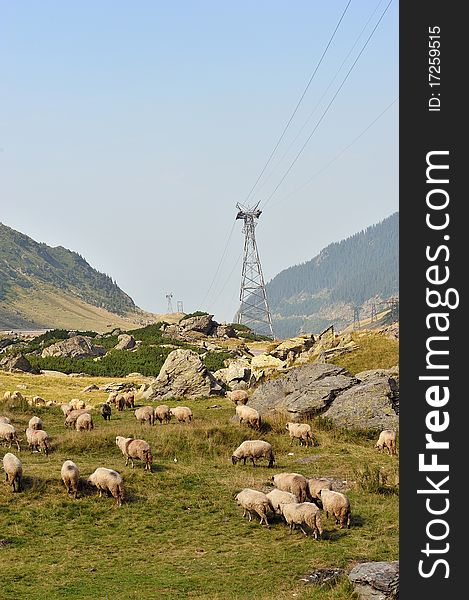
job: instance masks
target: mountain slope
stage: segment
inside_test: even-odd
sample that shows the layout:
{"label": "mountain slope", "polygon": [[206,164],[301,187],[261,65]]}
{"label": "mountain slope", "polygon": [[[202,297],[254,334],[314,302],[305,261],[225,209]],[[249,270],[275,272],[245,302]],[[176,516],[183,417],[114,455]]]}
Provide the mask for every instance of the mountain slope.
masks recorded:
{"label": "mountain slope", "polygon": [[62,247],[53,248],[43,243],[39,243],[27,236],[0,223],[0,329],[48,327],[84,328],[93,325],[101,330],[114,326],[137,325],[149,320],[149,315],[140,310],[129,296],[118,287],[109,276],[99,272],[90,266],[85,259],[78,254]]}
{"label": "mountain slope", "polygon": [[319,331],[331,324],[335,325],[338,330],[342,329],[353,321],[353,306],[362,307],[360,317],[370,315],[372,304],[389,298],[398,294],[398,265],[399,215],[395,213],[386,219],[344,240],[329,245],[310,261],[289,268],[281,272],[267,284],[267,292],[274,321],[275,334],[282,337],[295,335],[300,329],[304,331]]}

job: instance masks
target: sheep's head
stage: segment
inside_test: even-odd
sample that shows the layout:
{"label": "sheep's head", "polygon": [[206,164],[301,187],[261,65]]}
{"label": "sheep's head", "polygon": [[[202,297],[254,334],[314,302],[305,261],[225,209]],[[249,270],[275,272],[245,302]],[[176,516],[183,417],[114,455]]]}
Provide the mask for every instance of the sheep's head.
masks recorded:
{"label": "sheep's head", "polygon": [[239,459],[233,454],[231,458],[233,466],[234,465],[236,465]]}

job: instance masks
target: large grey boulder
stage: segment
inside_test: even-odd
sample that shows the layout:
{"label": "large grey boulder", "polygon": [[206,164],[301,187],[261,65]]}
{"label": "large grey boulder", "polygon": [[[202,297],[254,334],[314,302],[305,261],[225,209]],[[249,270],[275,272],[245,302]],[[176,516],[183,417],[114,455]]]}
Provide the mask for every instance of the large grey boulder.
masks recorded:
{"label": "large grey boulder", "polygon": [[119,350],[128,350],[133,348],[137,345],[136,344],[135,338],[131,335],[127,334],[120,334],[118,337],[118,342],[115,346],[114,349]]}
{"label": "large grey boulder", "polygon": [[222,388],[216,379],[203,364],[198,354],[189,349],[177,349],[169,354],[157,378],[152,381],[147,389],[138,397],[146,400],[161,399],[184,396],[191,399],[207,396],[221,394]]}
{"label": "large grey boulder", "polygon": [[248,383],[251,375],[251,370],[250,361],[244,358],[239,358],[231,361],[227,367],[219,370],[214,373],[214,376],[220,381],[234,389],[239,383],[243,382]]}
{"label": "large grey boulder", "polygon": [[213,315],[210,315],[205,315],[193,316],[186,319],[182,319],[179,323],[178,326],[181,333],[194,332],[202,333],[207,336],[212,334],[219,324],[213,321]]}
{"label": "large grey boulder", "polygon": [[339,394],[334,400],[323,416],[330,418],[337,426],[359,428],[394,429],[398,428],[399,422],[397,405],[398,397],[398,385],[396,380],[385,372],[378,370],[366,372],[366,376],[359,374],[363,379],[357,384]]}
{"label": "large grey boulder", "polygon": [[358,595],[361,600],[396,600],[399,596],[399,561],[391,562],[374,562],[360,563],[353,568],[349,574],[349,579],[354,586],[354,590]]}
{"label": "large grey boulder", "polygon": [[106,349],[102,346],[94,345],[91,338],[79,335],[78,335],[51,345],[44,349],[41,356],[44,358],[49,357],[63,357],[79,359],[82,358],[102,356],[106,353]]}
{"label": "large grey boulder", "polygon": [[29,361],[21,354],[7,356],[0,361],[0,369],[6,371],[13,372],[18,371],[32,373],[37,372],[33,368]]}
{"label": "large grey boulder", "polygon": [[290,421],[298,421],[324,412],[340,393],[357,384],[358,380],[343,368],[330,364],[314,363],[292,369],[283,376],[263,383],[254,392],[249,402],[249,406],[259,411],[262,416],[270,412],[279,412],[285,415]]}

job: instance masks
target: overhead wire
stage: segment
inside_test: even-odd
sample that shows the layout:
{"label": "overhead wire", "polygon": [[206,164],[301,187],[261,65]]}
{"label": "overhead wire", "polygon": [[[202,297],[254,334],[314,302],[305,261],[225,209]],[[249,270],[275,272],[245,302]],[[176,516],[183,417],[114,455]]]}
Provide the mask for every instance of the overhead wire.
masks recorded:
{"label": "overhead wire", "polygon": [[279,138],[268,158],[264,166],[247,196],[245,202],[247,203],[253,192],[257,186],[264,173],[283,139],[301,104],[323,60],[344,17],[352,0],[348,0],[348,1],[324,50],[311,76],[296,105]]}
{"label": "overhead wire", "polygon": [[287,169],[274,189],[261,206],[262,210],[266,206],[285,180],[288,175],[296,163],[331,107],[336,98],[345,84],[361,56],[368,45],[390,6],[393,0],[389,0],[389,1],[360,51],[328,104],[319,119],[316,123],[312,131],[304,143]]}
{"label": "overhead wire", "polygon": [[233,234],[236,223],[234,220],[226,242],[223,252],[212,280],[209,287],[206,292],[200,304],[201,308],[203,306],[214,284],[225,258],[229,245],[231,238]]}

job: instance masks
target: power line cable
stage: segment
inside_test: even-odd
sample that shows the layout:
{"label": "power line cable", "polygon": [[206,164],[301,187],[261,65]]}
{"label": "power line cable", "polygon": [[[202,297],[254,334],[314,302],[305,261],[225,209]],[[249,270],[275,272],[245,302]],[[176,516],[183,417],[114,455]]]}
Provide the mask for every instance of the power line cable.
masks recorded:
{"label": "power line cable", "polygon": [[399,99],[397,96],[371,123],[367,124],[367,127],[346,146],[327,163],[322,168],[315,172],[315,174],[304,183],[284,197],[272,203],[271,206],[276,205],[290,198],[312,182],[332,164],[337,160],[352,146],[386,113]]}
{"label": "power line cable", "polygon": [[255,182],[247,196],[245,202],[247,203],[253,192],[263,175],[285,135],[298,110],[298,109],[312,82],[329,48],[342,21],[352,0],[348,0],[348,2],[320,58],[305,88],[298,101],[294,110],[284,128],[274,148],[271,152],[268,159]]}
{"label": "power line cable", "polygon": [[234,220],[225,245],[225,247],[212,280],[209,287],[204,296],[200,304],[201,309],[202,308],[214,284],[225,258],[228,249],[229,243],[233,234],[236,223]]}
{"label": "power line cable", "polygon": [[341,90],[370,41],[393,0],[389,0],[387,5],[374,27],[362,48],[352,64],[344,78],[313,129],[277,185],[271,193],[266,199],[261,207],[263,210],[268,203],[277,191],[292,169],[321,123]]}

